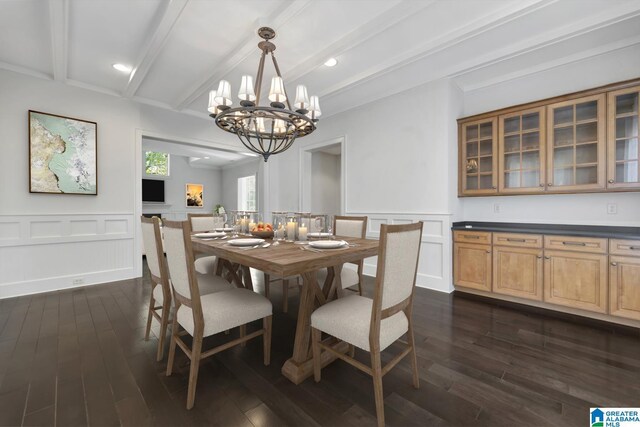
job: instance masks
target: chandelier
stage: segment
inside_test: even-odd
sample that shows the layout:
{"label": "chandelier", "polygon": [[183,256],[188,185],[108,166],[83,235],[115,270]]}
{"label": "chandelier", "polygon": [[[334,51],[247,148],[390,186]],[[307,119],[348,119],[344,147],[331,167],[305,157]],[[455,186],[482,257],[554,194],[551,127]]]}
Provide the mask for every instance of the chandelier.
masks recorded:
{"label": "chandelier", "polygon": [[[289,148],[297,138],[311,134],[316,128],[316,123],[321,114],[318,96],[308,97],[306,86],[298,85],[296,89],[296,98],[292,110],[277,61],[273,53],[276,47],[270,40],[276,36],[274,29],[263,27],[258,30],[258,34],[263,40],[257,45],[262,52],[258,68],[255,87],[251,75],[243,75],[238,95],[241,105],[232,109],[231,88],[229,81],[221,80],[216,91],[210,91],[208,111],[220,129],[237,135],[244,146],[253,152],[262,155],[266,162],[271,155],[283,152]],[[265,59],[270,53],[276,74],[272,79],[268,98],[270,102],[269,106],[261,106],[260,101]]]}

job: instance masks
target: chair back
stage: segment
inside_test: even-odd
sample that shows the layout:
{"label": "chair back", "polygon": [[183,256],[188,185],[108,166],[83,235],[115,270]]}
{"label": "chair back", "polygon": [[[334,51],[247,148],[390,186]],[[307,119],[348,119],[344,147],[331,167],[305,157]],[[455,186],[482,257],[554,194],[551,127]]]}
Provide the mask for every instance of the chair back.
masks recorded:
{"label": "chair back", "polygon": [[164,221],[164,239],[168,270],[171,277],[171,284],[174,294],[177,303],[184,304],[192,308],[194,312],[194,317],[198,311],[201,315],[200,296],[194,262],[194,257],[191,243],[190,228],[188,221]]}
{"label": "chair back", "polygon": [[142,216],[141,219],[141,223],[143,242],[148,267],[152,275],[158,278],[162,278],[161,264],[164,260],[162,245],[162,239],[159,225],[160,221],[159,218],[149,218]]}
{"label": "chair back", "polygon": [[214,219],[214,216],[210,214],[196,214],[188,213],[188,219],[191,227],[191,231],[195,232],[199,232],[212,231],[218,228]]}
{"label": "chair back", "polygon": [[382,314],[382,318],[387,317],[409,305],[413,294],[418,265],[423,222],[409,224],[395,225],[381,225],[380,236],[380,244],[378,256],[375,293],[374,298],[374,310],[389,310]]}
{"label": "chair back", "polygon": [[368,218],[367,216],[335,216],[334,218],[333,231],[336,236],[340,236],[362,238],[366,238],[366,230]]}

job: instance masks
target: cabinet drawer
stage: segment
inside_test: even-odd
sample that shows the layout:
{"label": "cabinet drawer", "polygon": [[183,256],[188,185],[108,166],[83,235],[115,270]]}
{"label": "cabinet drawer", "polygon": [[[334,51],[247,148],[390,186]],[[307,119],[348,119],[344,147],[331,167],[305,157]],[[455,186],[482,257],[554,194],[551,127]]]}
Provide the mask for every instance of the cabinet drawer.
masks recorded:
{"label": "cabinet drawer", "polygon": [[491,232],[468,231],[456,230],[454,232],[454,241],[456,242],[480,244],[491,244]]}
{"label": "cabinet drawer", "polygon": [[603,238],[582,237],[566,236],[544,236],[544,245],[545,249],[563,250],[568,251],[605,254],[607,251],[607,239]]}
{"label": "cabinet drawer", "polygon": [[542,235],[521,234],[511,233],[493,233],[493,244],[495,245],[515,247],[532,248],[542,248],[543,243],[543,239]]}
{"label": "cabinet drawer", "polygon": [[640,240],[611,239],[610,242],[610,248],[609,250],[611,255],[624,255],[640,257]]}

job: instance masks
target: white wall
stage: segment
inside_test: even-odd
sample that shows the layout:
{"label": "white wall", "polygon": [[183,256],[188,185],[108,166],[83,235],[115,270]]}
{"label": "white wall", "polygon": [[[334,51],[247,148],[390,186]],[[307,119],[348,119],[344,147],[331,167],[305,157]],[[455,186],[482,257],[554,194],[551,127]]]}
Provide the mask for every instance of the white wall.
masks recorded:
{"label": "white wall", "polygon": [[[173,220],[185,220],[188,213],[212,213],[215,206],[223,203],[222,188],[222,169],[193,167],[189,164],[188,157],[176,155],[170,155],[170,176],[162,178],[165,182],[165,203],[143,203],[143,213],[162,213],[165,218]],[[203,208],[186,207],[185,196],[185,187],[187,183],[204,185],[204,204]],[[159,179],[154,176],[142,176],[146,179]]]}
{"label": "white wall", "polygon": [[[603,194],[556,195],[533,195],[498,197],[462,198],[464,220],[574,224],[613,225],[640,226],[640,193],[607,193]],[[496,84],[464,94],[464,115],[466,116],[591,88],[617,82],[640,77],[640,46],[635,46],[556,68]],[[607,214],[607,207],[609,203],[616,204],[618,213],[614,215]],[[499,213],[494,212],[494,204],[499,204]]]}
{"label": "white wall", "polygon": [[263,159],[255,159],[247,160],[235,165],[225,166],[222,172],[222,195],[223,205],[227,211],[238,210],[238,178],[244,177],[252,175],[257,175],[256,183],[258,190],[258,210],[262,212],[264,208],[262,201],[264,193],[261,191],[263,178],[262,167]]}
{"label": "white wall", "polygon": [[[450,170],[457,153],[456,118],[460,116],[462,109],[462,93],[450,80],[441,80],[382,99],[321,121],[316,132],[309,136],[296,141],[290,150],[269,160],[270,169],[278,174],[271,173],[272,187],[277,187],[277,193],[269,195],[271,205],[281,210],[297,210],[301,208],[299,197],[299,168],[300,150],[321,142],[333,140],[345,136],[344,150],[346,199],[345,214],[369,216],[368,237],[377,238],[381,223],[398,224],[421,220],[425,222],[417,284],[422,286],[445,291],[451,291],[451,255],[450,229],[451,218],[457,216],[458,203],[455,197],[456,182],[450,179],[456,174]],[[365,272],[375,274],[375,257],[365,261]],[[407,115],[407,109],[421,107]]]}
{"label": "white wall", "polygon": [[311,172],[311,212],[324,212],[334,214],[340,214],[340,185],[340,174],[341,156],[320,152],[312,152]]}
{"label": "white wall", "polygon": [[[214,146],[237,150],[239,144],[220,132],[211,121],[141,105],[128,100],[7,71],[0,70],[0,137],[3,149],[0,158],[0,298],[136,277],[141,273],[141,261],[136,255],[140,247],[137,239],[140,178],[135,173],[142,163],[138,135],[146,133],[195,139]],[[28,136],[27,113],[31,109],[98,122],[98,196],[30,194],[28,179]]]}

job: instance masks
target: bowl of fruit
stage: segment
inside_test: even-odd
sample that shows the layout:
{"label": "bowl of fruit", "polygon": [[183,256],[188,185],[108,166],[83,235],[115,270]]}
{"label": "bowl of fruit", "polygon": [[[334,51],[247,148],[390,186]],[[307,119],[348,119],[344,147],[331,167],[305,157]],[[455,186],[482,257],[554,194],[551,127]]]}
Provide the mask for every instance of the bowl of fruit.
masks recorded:
{"label": "bowl of fruit", "polygon": [[274,234],[272,224],[268,223],[259,222],[250,229],[250,234],[256,237],[263,238],[272,238]]}

